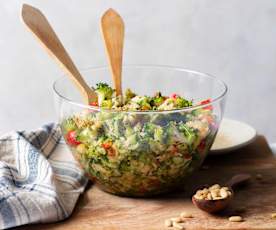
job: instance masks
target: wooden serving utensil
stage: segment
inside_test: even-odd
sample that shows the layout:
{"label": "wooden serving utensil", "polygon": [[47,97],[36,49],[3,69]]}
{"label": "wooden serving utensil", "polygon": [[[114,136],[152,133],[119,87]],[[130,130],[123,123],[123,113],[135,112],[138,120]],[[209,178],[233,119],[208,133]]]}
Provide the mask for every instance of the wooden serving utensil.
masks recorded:
{"label": "wooden serving utensil", "polygon": [[54,58],[70,78],[75,84],[81,93],[85,101],[85,103],[89,104],[97,101],[97,96],[95,92],[88,86],[70,57],[48,21],[41,11],[27,4],[23,4],[22,11],[22,18],[25,24],[40,42],[47,51],[50,56]]}
{"label": "wooden serving utensil", "polygon": [[226,186],[230,189],[231,193],[231,195],[224,199],[214,200],[204,200],[206,199],[200,200],[196,199],[193,195],[192,200],[192,201],[195,206],[204,211],[210,213],[216,213],[225,209],[230,203],[234,196],[234,192],[233,189],[240,185],[241,185],[249,181],[251,177],[249,174],[238,174],[234,176],[226,183]]}
{"label": "wooden serving utensil", "polygon": [[123,46],[124,38],[124,23],[122,19],[118,13],[112,9],[108,9],[104,14],[101,19],[101,25],[102,33],[105,44],[105,46],[109,61],[109,64],[114,84],[115,85],[116,95],[122,95],[122,87],[121,83],[122,67]]}

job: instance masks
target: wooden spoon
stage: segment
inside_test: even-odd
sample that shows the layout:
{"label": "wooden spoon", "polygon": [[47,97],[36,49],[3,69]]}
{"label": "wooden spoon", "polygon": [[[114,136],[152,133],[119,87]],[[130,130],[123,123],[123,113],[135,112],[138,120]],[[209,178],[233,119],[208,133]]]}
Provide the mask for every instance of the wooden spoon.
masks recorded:
{"label": "wooden spoon", "polygon": [[193,195],[192,200],[193,204],[200,209],[206,212],[211,213],[215,213],[224,210],[230,203],[234,196],[234,193],[233,188],[234,188],[245,183],[249,181],[251,177],[249,174],[238,174],[234,176],[226,183],[227,188],[228,186],[230,190],[232,195],[227,197],[228,198],[217,200],[200,200],[196,199]]}
{"label": "wooden spoon", "polygon": [[122,71],[122,59],[123,53],[124,31],[124,23],[122,19],[118,13],[112,9],[108,9],[104,14],[101,19],[101,25],[102,33],[105,44],[105,46],[109,61],[109,64],[111,71],[114,84],[115,85],[116,95],[122,95],[121,77]]}
{"label": "wooden spoon", "polygon": [[63,69],[66,73],[79,89],[86,103],[89,104],[97,101],[97,95],[87,84],[74,64],[72,60],[66,51],[53,29],[44,15],[37,9],[27,4],[23,4],[22,11],[22,18],[25,24],[46,49],[50,56],[54,58]]}

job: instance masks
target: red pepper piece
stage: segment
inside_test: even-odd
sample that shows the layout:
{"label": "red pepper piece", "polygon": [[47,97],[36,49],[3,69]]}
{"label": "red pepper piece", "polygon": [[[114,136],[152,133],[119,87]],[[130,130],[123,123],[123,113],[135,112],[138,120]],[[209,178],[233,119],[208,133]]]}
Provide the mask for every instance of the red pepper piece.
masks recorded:
{"label": "red pepper piece", "polygon": [[113,157],[116,155],[116,152],[114,148],[110,147],[107,151],[108,156]]}
{"label": "red pepper piece", "polygon": [[69,131],[66,136],[66,139],[69,144],[73,146],[79,145],[81,142],[77,141],[76,137],[77,135],[76,136],[76,131]]}
{"label": "red pepper piece", "polygon": [[[200,105],[208,104],[211,103],[211,99],[207,99],[202,101],[201,100]],[[203,107],[203,109],[209,110],[213,110],[213,106],[212,105],[208,105],[208,106]]]}
{"label": "red pepper piece", "polygon": [[174,145],[173,144],[172,149],[171,151],[172,155],[176,155],[178,153],[178,149],[176,145]]}
{"label": "red pepper piece", "polygon": [[206,144],[205,140],[202,140],[198,147],[199,151],[203,151],[205,149],[206,145]]}
{"label": "red pepper piece", "polygon": [[98,106],[98,102],[94,101],[96,102],[91,102],[90,105],[93,106]]}
{"label": "red pepper piece", "polygon": [[101,146],[106,150],[110,148],[111,148],[112,144],[111,142],[105,142],[104,144],[103,142]]}
{"label": "red pepper piece", "polygon": [[184,154],[184,159],[190,160],[192,157],[190,154]]}
{"label": "red pepper piece", "polygon": [[107,143],[103,143],[102,146],[107,152],[107,155],[111,157],[114,157],[116,155],[116,151],[115,150],[112,146],[112,142],[105,142]]}
{"label": "red pepper piece", "polygon": [[179,97],[178,96],[176,93],[173,93],[171,96],[171,98],[175,99]]}

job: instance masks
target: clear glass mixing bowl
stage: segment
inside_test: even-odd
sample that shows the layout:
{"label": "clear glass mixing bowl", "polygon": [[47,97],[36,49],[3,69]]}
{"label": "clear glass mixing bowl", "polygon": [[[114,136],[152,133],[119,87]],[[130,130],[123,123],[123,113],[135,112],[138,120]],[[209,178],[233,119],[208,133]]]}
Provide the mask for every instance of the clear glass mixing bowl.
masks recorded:
{"label": "clear glass mixing bowl", "polygon": [[[177,94],[193,100],[195,106],[183,109],[167,111],[121,111],[101,110],[100,108],[83,104],[79,92],[66,76],[54,82],[54,89],[59,121],[63,135],[74,156],[86,173],[86,175],[105,191],[122,196],[150,196],[170,191],[178,186],[185,186],[185,179],[201,165],[207,154],[213,142],[223,115],[227,89],[226,85],[220,80],[206,74],[181,68],[158,66],[123,66],[123,89],[130,88],[139,95],[152,95],[158,90],[164,95]],[[89,85],[94,86],[99,82],[105,82],[112,85],[110,74],[108,68],[90,68],[81,72]],[[71,137],[74,132],[76,142],[68,141]]]}

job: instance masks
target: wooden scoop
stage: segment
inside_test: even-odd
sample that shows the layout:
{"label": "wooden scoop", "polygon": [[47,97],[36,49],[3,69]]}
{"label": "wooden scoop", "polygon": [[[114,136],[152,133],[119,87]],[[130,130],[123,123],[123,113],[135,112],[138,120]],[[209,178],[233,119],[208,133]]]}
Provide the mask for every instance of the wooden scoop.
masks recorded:
{"label": "wooden scoop", "polygon": [[63,46],[53,29],[44,15],[37,9],[27,4],[23,4],[22,11],[22,18],[25,24],[40,42],[50,55],[50,56],[54,58],[63,69],[66,73],[79,89],[85,101],[85,103],[89,104],[93,102],[97,101],[97,96],[95,92],[88,86]]}
{"label": "wooden scoop", "polygon": [[238,174],[234,176],[226,183],[227,188],[228,186],[230,190],[232,195],[227,197],[228,198],[217,200],[204,200],[206,199],[200,200],[196,199],[193,195],[192,200],[192,201],[195,206],[204,211],[210,213],[215,213],[224,210],[230,203],[234,196],[234,192],[233,189],[238,186],[241,185],[250,180],[251,176],[248,174]]}
{"label": "wooden scoop", "polygon": [[112,9],[108,9],[104,14],[101,19],[101,25],[102,33],[105,44],[105,46],[109,61],[109,65],[111,70],[113,80],[117,96],[122,94],[121,78],[122,70],[123,43],[124,41],[124,23],[122,19],[118,13]]}

